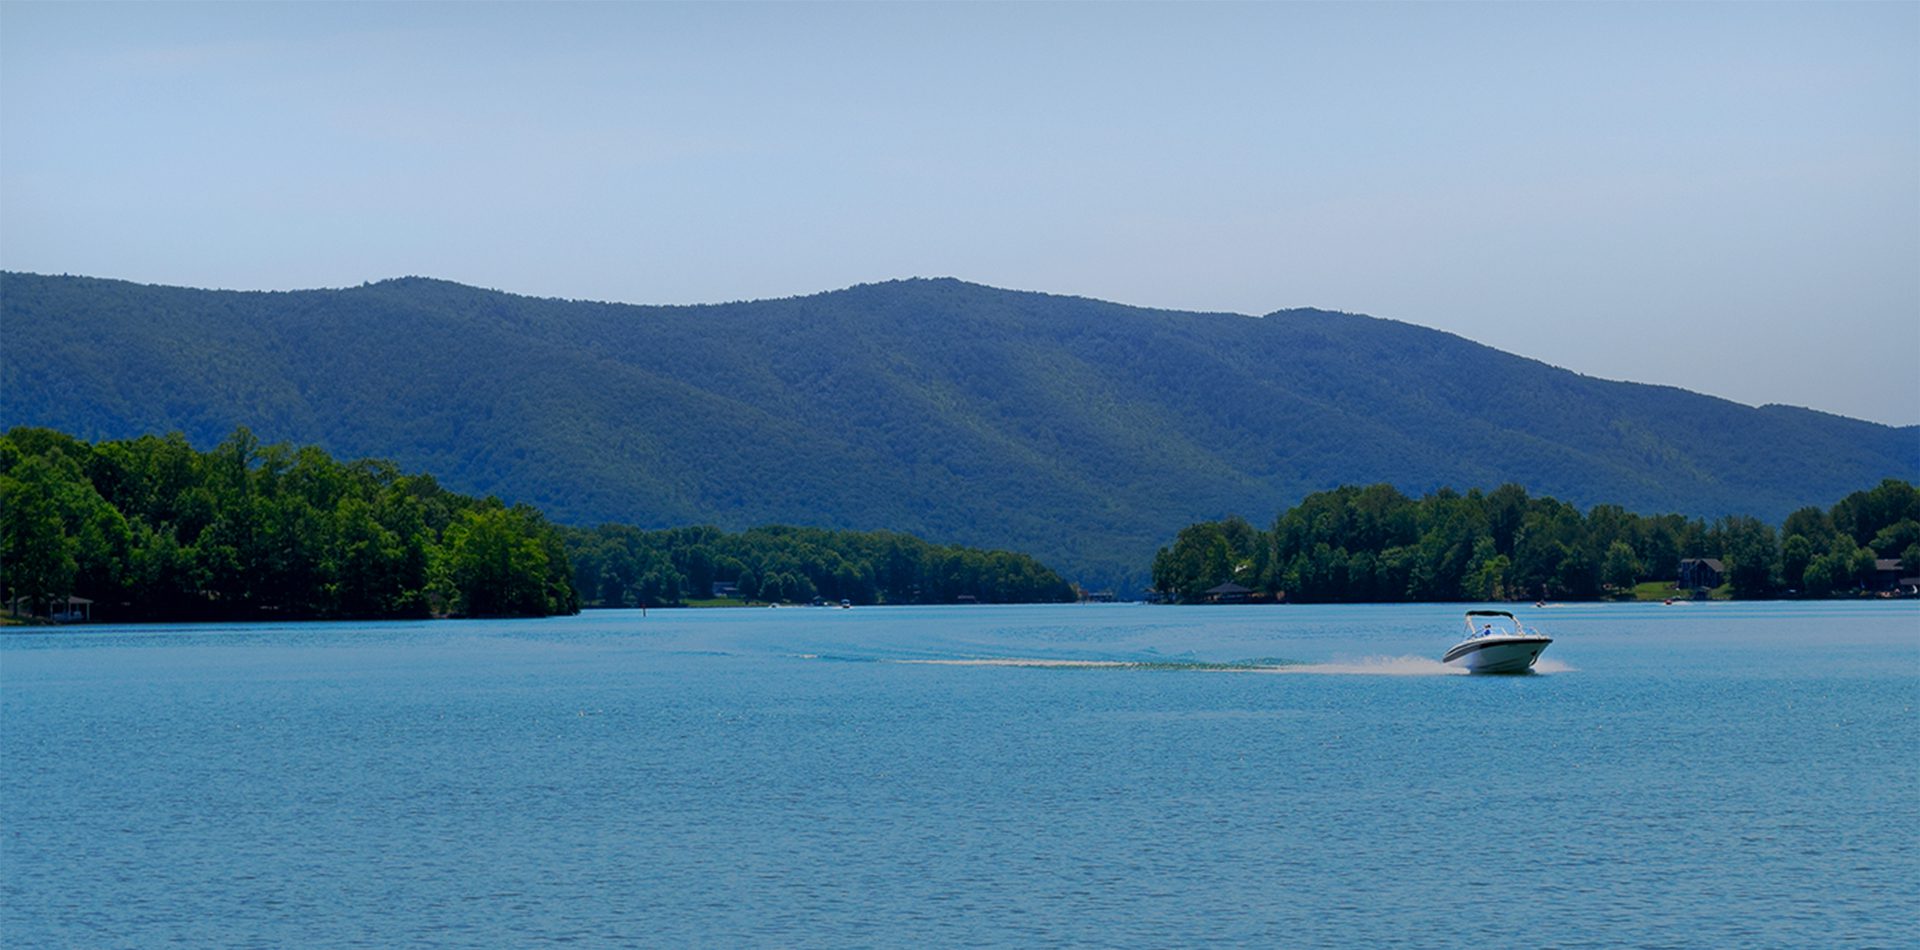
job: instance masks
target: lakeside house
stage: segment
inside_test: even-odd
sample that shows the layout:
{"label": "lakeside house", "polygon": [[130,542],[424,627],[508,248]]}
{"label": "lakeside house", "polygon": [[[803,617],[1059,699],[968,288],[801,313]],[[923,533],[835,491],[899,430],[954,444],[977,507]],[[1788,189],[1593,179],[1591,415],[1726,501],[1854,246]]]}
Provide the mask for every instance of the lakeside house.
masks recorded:
{"label": "lakeside house", "polygon": [[1900,559],[1879,558],[1875,560],[1875,564],[1872,590],[1879,592],[1900,592],[1920,590],[1920,576],[1903,576],[1902,563]]}
{"label": "lakeside house", "polygon": [[1725,568],[1723,562],[1716,558],[1686,558],[1679,562],[1676,587],[1683,590],[1690,589],[1712,589],[1721,586],[1725,580]]}

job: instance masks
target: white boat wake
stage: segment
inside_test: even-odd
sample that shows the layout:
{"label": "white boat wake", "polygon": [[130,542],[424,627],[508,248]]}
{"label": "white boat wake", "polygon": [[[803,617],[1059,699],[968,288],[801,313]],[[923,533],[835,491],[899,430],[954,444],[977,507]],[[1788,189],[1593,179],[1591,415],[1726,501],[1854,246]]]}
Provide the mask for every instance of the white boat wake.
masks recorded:
{"label": "white boat wake", "polygon": [[[898,659],[890,662],[921,665],[1063,669],[1109,669],[1272,674],[1277,675],[1354,675],[1415,676],[1468,675],[1468,669],[1445,664],[1432,657],[1407,655],[1366,657],[1359,660],[1327,663],[1158,661],[1092,660],[1008,657]],[[1556,660],[1542,660],[1533,668],[1536,673],[1572,672],[1572,667]]]}
{"label": "white boat wake", "polygon": [[1084,669],[1133,668],[1167,664],[1150,664],[1126,661],[1112,661],[1030,658],[997,657],[993,658],[916,659],[900,659],[892,662],[921,665],[1003,667]]}
{"label": "white boat wake", "polygon": [[1383,656],[1368,657],[1353,661],[1310,664],[1298,666],[1278,667],[1265,672],[1285,674],[1355,675],[1412,676],[1465,675],[1469,672],[1463,667],[1450,666],[1430,657],[1406,655],[1393,657]]}

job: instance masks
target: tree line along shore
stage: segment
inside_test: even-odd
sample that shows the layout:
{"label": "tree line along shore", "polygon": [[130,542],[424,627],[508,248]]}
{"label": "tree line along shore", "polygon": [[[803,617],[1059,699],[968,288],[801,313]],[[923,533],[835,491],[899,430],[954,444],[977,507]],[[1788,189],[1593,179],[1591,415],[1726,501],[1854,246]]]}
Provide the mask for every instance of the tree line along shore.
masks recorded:
{"label": "tree line along shore", "polygon": [[[19,427],[0,436],[0,603],[13,617],[126,621],[533,616],[573,613],[583,608],[765,603],[930,604],[1068,602],[1080,592],[1030,555],[934,544],[906,534],[772,526],[731,533],[709,526],[650,530],[618,523],[589,528],[554,525],[536,508],[447,491],[430,475],[405,473],[385,460],[337,461],[319,448],[262,443],[243,427],[203,453],[179,434],[90,443],[50,429]],[[1170,601],[1392,602],[1626,598],[1652,580],[1704,587],[1735,597],[1844,596],[1899,591],[1920,573],[1920,494],[1911,483],[1891,478],[1825,508],[1802,507],[1777,529],[1753,517],[1642,516],[1608,504],[1588,510],[1508,484],[1489,492],[1439,490],[1416,500],[1387,485],[1339,488],[1310,495],[1261,531],[1239,516],[1188,525],[1152,560],[1153,597]]]}
{"label": "tree line along shore", "polygon": [[1260,530],[1239,516],[1189,525],[1156,554],[1151,572],[1157,597],[1183,602],[1264,600],[1298,602],[1522,601],[1541,599],[1626,599],[1650,594],[1703,592],[1741,598],[1912,595],[1920,569],[1920,493],[1912,483],[1890,478],[1873,487],[1850,493],[1829,508],[1810,506],[1792,512],[1778,529],[1753,517],[1729,516],[1710,521],[1673,514],[1645,516],[1603,503],[1586,512],[1552,497],[1530,497],[1523,487],[1508,484],[1489,492],[1439,490],[1416,500],[1387,485],[1347,486],[1310,495]]}
{"label": "tree line along shore", "polygon": [[0,436],[0,603],[15,618],[127,621],[534,616],[575,613],[584,606],[673,606],[704,601],[761,602],[937,603],[1071,600],[1074,591],[1060,576],[1023,554],[934,545],[906,535],[772,527],[732,535],[710,527],[649,531],[619,524],[590,529],[553,525],[538,509],[446,491],[431,475],[403,473],[389,461],[337,461],[319,448],[262,443],[243,427],[204,453],[178,434],[89,443],[54,430],[21,427]]}

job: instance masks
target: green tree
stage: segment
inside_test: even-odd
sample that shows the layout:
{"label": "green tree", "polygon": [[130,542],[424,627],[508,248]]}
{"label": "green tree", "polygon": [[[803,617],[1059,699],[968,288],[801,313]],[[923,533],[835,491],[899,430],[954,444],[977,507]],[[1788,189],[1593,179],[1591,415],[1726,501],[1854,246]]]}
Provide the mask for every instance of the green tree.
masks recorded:
{"label": "green tree", "polygon": [[1729,586],[1736,596],[1747,597],[1765,596],[1778,589],[1778,578],[1780,574],[1780,552],[1772,529],[1753,517],[1735,516],[1722,519],[1714,526],[1713,533],[1718,537],[1723,548]]}
{"label": "green tree", "polygon": [[398,536],[378,522],[372,505],[361,497],[349,496],[340,500],[335,510],[333,535],[336,545],[322,574],[333,578],[333,606],[339,613],[349,616],[384,616],[405,612],[405,572],[402,568],[404,549]]}
{"label": "green tree", "polygon": [[1803,581],[1805,592],[1811,597],[1827,597],[1844,584],[1846,570],[1843,564],[1830,554],[1822,553],[1813,556],[1807,563],[1803,573]]}
{"label": "green tree", "polygon": [[1800,534],[1794,534],[1787,537],[1782,545],[1781,568],[1781,582],[1788,589],[1802,589],[1805,585],[1805,572],[1817,549],[1807,536]]}
{"label": "green tree", "polygon": [[1858,546],[1868,546],[1880,531],[1903,520],[1920,521],[1920,489],[1909,483],[1896,479],[1885,479],[1876,488],[1849,494],[1834,506],[1831,517],[1836,528],[1850,538]]}
{"label": "green tree", "polygon": [[1507,555],[1495,553],[1498,548],[1490,535],[1482,538],[1476,543],[1474,557],[1470,563],[1461,593],[1463,598],[1469,600],[1498,600],[1507,598],[1507,575],[1512,564]]}
{"label": "green tree", "polygon": [[520,508],[485,507],[464,512],[447,531],[445,549],[448,578],[460,612],[473,616],[544,615],[555,611],[547,592],[548,557],[529,514]]}
{"label": "green tree", "polygon": [[1817,507],[1808,506],[1795,510],[1787,516],[1781,527],[1781,537],[1786,538],[1800,536],[1805,537],[1815,550],[1825,550],[1838,532],[1831,516],[1827,511]]}
{"label": "green tree", "polygon": [[1636,584],[1642,570],[1632,547],[1624,540],[1615,540],[1608,546],[1601,570],[1604,584],[1617,590],[1629,590]]}
{"label": "green tree", "polygon": [[1857,589],[1871,588],[1876,579],[1876,569],[1874,551],[1867,547],[1858,547],[1846,556],[1846,569],[1848,586]]}
{"label": "green tree", "polygon": [[1910,518],[1902,518],[1901,520],[1885,527],[1878,531],[1868,546],[1875,551],[1878,557],[1887,558],[1899,558],[1908,547],[1920,542],[1920,521]]}
{"label": "green tree", "polygon": [[56,465],[42,456],[29,456],[0,477],[0,563],[4,563],[8,601],[19,601],[32,612],[44,610],[51,601],[70,595],[77,566],[73,541],[66,533],[59,500],[61,476]]}

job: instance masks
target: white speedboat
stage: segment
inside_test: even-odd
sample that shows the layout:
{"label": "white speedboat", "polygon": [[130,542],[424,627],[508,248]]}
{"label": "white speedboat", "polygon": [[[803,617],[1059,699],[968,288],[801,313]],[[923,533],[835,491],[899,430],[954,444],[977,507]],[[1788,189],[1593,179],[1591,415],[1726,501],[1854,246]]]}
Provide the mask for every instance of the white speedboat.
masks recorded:
{"label": "white speedboat", "polygon": [[1552,639],[1537,630],[1523,626],[1510,611],[1473,610],[1466,613],[1467,638],[1449,649],[1442,659],[1444,663],[1461,665],[1473,673],[1524,673],[1529,671]]}

